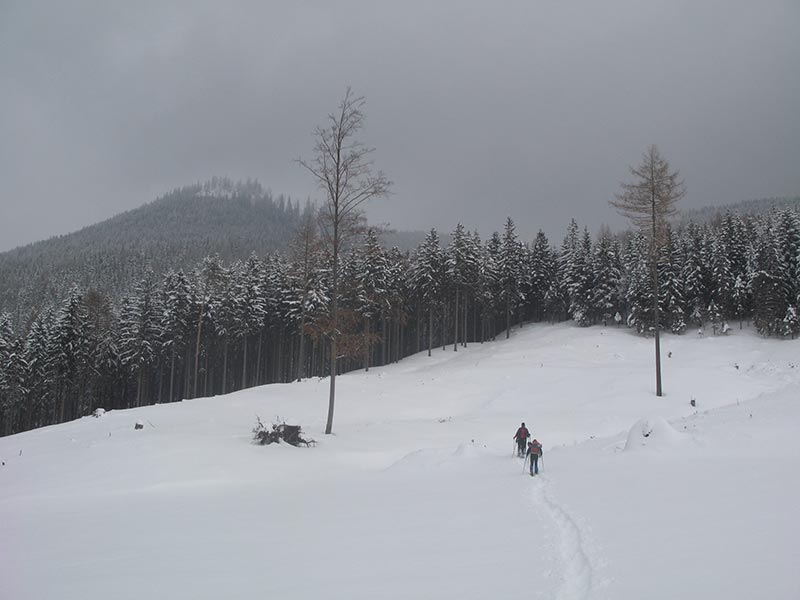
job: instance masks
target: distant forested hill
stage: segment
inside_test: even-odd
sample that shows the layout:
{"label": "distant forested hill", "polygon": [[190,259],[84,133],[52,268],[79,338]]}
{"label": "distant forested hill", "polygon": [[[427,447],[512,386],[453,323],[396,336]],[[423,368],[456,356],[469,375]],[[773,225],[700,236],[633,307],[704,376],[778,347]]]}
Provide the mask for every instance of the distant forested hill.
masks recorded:
{"label": "distant forested hill", "polygon": [[800,197],[776,197],[770,198],[756,199],[718,206],[708,206],[697,209],[681,210],[677,219],[679,225],[684,225],[690,222],[697,224],[707,223],[715,225],[722,221],[726,212],[730,211],[743,215],[765,215],[774,210],[787,209],[800,210]]}
{"label": "distant forested hill", "polygon": [[[126,292],[150,269],[157,275],[171,269],[191,270],[205,257],[217,254],[226,264],[254,253],[260,256],[285,249],[306,211],[316,210],[308,201],[301,209],[300,203],[282,195],[275,197],[257,181],[235,182],[225,177],[215,177],[208,181],[179,188],[149,203],[73,233],[34,243],[0,254],[0,314],[8,312],[15,323],[21,324],[46,304],[59,304],[73,285],[86,289],[94,289],[113,299]],[[396,245],[403,251],[415,248],[425,238],[425,232],[404,232],[388,231],[381,234],[381,242],[388,248]]]}
{"label": "distant forested hill", "polygon": [[179,188],[147,204],[76,232],[28,245],[0,254],[0,312],[10,312],[15,320],[25,319],[28,312],[50,302],[60,301],[74,283],[83,288],[94,288],[113,297],[125,291],[150,268],[157,274],[171,268],[191,269],[205,256],[217,254],[225,261],[247,258],[253,251],[260,255],[285,248],[301,217],[300,204],[282,196],[274,197],[256,181],[234,182],[227,178],[213,178],[206,182]]}

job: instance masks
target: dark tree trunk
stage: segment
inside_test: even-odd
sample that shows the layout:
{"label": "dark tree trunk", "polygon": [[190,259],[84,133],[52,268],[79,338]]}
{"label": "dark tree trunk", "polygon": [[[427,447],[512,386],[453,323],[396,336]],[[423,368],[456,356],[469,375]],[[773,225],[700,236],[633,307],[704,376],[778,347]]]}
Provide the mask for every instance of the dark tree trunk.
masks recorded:
{"label": "dark tree trunk", "polygon": [[223,355],[222,383],[222,394],[227,393],[227,377],[228,367],[227,369],[228,361],[228,341],[227,336],[224,338]]}
{"label": "dark tree trunk", "polygon": [[506,339],[509,339],[511,326],[510,321],[510,312],[511,314],[510,305],[510,290],[506,289]]}
{"label": "dark tree trunk", "polygon": [[457,352],[458,348],[459,318],[459,289],[457,285],[455,293],[454,314],[453,322],[454,320],[454,335],[453,350]]}
{"label": "dark tree trunk", "polygon": [[174,342],[173,340],[173,344],[171,354],[170,374],[169,397],[169,402],[174,402],[174,379],[175,367],[176,351]]}
{"label": "dark tree trunk", "polygon": [[243,335],[243,348],[242,371],[242,378],[241,389],[247,389],[247,366],[248,344],[248,339],[247,335]]}

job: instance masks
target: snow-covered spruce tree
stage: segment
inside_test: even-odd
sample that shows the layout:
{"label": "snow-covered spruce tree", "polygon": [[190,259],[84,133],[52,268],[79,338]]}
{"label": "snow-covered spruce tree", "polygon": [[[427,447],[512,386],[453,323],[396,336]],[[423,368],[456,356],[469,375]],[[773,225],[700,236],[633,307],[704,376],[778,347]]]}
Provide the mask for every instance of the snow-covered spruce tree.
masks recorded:
{"label": "snow-covered spruce tree", "polygon": [[325,233],[330,246],[332,258],[331,294],[330,375],[329,406],[325,433],[329,435],[332,431],[335,397],[335,388],[337,352],[339,285],[339,262],[343,231],[361,205],[371,198],[387,196],[391,183],[381,171],[374,172],[371,158],[372,149],[359,142],[355,137],[363,127],[364,115],[362,111],[365,101],[363,97],[355,96],[349,87],[337,111],[329,115],[327,128],[318,127],[315,132],[316,143],[313,158],[297,161],[312,175],[326,195],[323,211],[327,217]]}
{"label": "snow-covered spruce tree", "polygon": [[737,279],[747,280],[748,246],[752,241],[747,234],[747,230],[740,215],[727,211],[718,232],[717,237],[724,249],[730,265],[730,279],[735,283]]}
{"label": "snow-covered spruce tree", "polygon": [[701,327],[707,315],[706,310],[711,300],[713,281],[710,254],[710,243],[707,229],[703,227],[697,227],[690,223],[686,230],[683,241],[684,264],[683,269],[684,289],[686,310],[692,324]]}
{"label": "snow-covered spruce tree", "polygon": [[563,273],[560,267],[562,263],[560,251],[554,250],[552,252],[551,275],[549,279],[549,285],[545,294],[544,300],[546,313],[548,320],[552,323],[561,321],[568,318],[568,313],[569,299],[566,287],[562,279]]}
{"label": "snow-covered spruce tree", "polygon": [[269,336],[272,341],[269,353],[272,357],[270,364],[270,381],[283,383],[293,380],[296,371],[293,361],[292,343],[298,324],[297,318],[299,314],[297,302],[298,298],[291,281],[289,263],[281,255],[275,255],[269,265],[269,295],[274,298],[274,313],[269,321]]}
{"label": "snow-covered spruce tree", "polygon": [[107,295],[95,289],[89,289],[84,296],[84,302],[87,313],[87,328],[86,333],[87,355],[86,373],[82,396],[80,414],[91,414],[96,408],[106,406],[114,396],[112,381],[118,376],[117,370],[113,368],[107,368],[106,355],[115,330],[118,328],[116,317],[111,300]]}
{"label": "snow-covered spruce tree", "polygon": [[51,358],[51,365],[56,398],[55,411],[52,422],[61,422],[81,416],[79,412],[82,380],[87,371],[87,312],[83,300],[83,294],[77,287],[73,287],[57,313],[50,340],[50,349],[48,353]]}
{"label": "snow-covered spruce tree", "polygon": [[554,260],[547,237],[542,230],[539,230],[529,253],[528,265],[530,286],[527,298],[532,307],[534,321],[541,321],[545,315],[545,296],[551,284]]}
{"label": "snow-covered spruce tree", "polygon": [[[204,339],[209,339],[214,330],[215,313],[220,300],[220,291],[223,287],[227,278],[227,272],[218,255],[212,255],[204,258],[194,275],[194,294],[195,304],[194,308],[195,320],[193,331],[194,338],[194,362],[192,382],[192,397],[198,397],[201,393],[199,386],[201,349],[202,351]],[[208,383],[207,375],[204,382]],[[204,357],[208,358],[208,352]]]}
{"label": "snow-covered spruce tree", "polygon": [[626,273],[625,288],[624,292],[628,311],[627,323],[629,327],[635,327],[639,333],[644,334],[654,330],[653,294],[649,250],[649,242],[641,232],[637,232],[629,241],[624,252],[624,261]]}
{"label": "snow-covered spruce tree", "polygon": [[735,314],[734,296],[734,288],[735,282],[729,257],[728,250],[720,236],[714,236],[711,245],[711,266],[712,286],[711,301],[719,312],[719,319],[715,322],[727,321]]}
{"label": "snow-covered spruce tree", "polygon": [[774,230],[769,225],[758,239],[755,254],[751,285],[753,291],[754,313],[754,324],[761,335],[780,335],[783,329],[783,320],[786,315],[789,304],[786,298],[786,286],[782,278],[786,271],[782,261]]}
{"label": "snow-covered spruce tree", "polygon": [[[385,341],[385,331],[380,335],[373,333],[373,323],[381,318],[385,329],[386,314],[389,309],[390,268],[388,259],[384,250],[380,244],[374,229],[370,228],[367,232],[362,245],[356,252],[352,263],[353,269],[353,284],[355,309],[363,319],[364,327],[363,339],[364,353],[364,367],[368,372],[371,362],[371,355],[374,342],[379,341]],[[381,361],[385,364],[385,349]]]}
{"label": "snow-covered spruce tree", "polygon": [[415,259],[410,267],[411,271],[410,276],[412,284],[427,314],[427,321],[428,355],[431,356],[433,344],[434,316],[439,309],[443,285],[442,275],[445,269],[445,259],[437,230],[431,228],[424,241],[417,249]]}
{"label": "snow-covered spruce tree", "polygon": [[600,237],[595,247],[593,259],[593,277],[594,285],[591,292],[591,310],[595,318],[602,321],[605,326],[621,308],[621,302],[619,297],[621,282],[621,266],[619,254],[619,247],[617,243],[608,232],[604,232]]}
{"label": "snow-covered spruce tree", "polygon": [[800,295],[800,218],[795,211],[783,210],[773,216],[773,221],[775,233],[775,240],[778,246],[777,252],[779,256],[782,271],[781,276],[785,290],[785,296],[788,304],[796,304]]}
{"label": "snow-covered spruce tree", "polygon": [[[469,329],[468,324],[470,312],[472,308],[473,338],[477,337],[475,332],[477,304],[476,291],[481,270],[481,264],[483,248],[479,234],[476,230],[473,234],[467,233],[467,249],[463,279],[465,286],[463,297],[464,306],[463,315],[463,324],[462,328],[463,334],[462,346],[467,347],[469,339]],[[523,273],[523,280],[525,276]]]}
{"label": "snow-covered spruce tree", "polygon": [[1,313],[0,318],[0,434],[8,435],[14,431],[15,415],[16,410],[21,402],[16,384],[18,367],[15,357],[16,349],[18,343],[11,324],[11,317],[6,313]]}
{"label": "snow-covered spruce tree", "polygon": [[329,267],[330,261],[319,246],[313,254],[313,261],[304,290],[304,299],[301,323],[301,350],[305,349],[304,340],[307,336],[311,342],[311,350],[300,354],[305,357],[299,362],[302,369],[299,373],[314,375],[318,374],[322,361],[320,357],[322,323],[328,320],[328,312],[330,305],[330,283],[329,279],[330,271]]}
{"label": "snow-covered spruce tree", "polygon": [[493,280],[489,282],[490,288],[487,293],[491,296],[492,300],[490,304],[493,309],[489,316],[490,320],[489,325],[491,339],[496,340],[497,324],[502,310],[504,310],[503,287],[501,268],[501,251],[502,241],[498,232],[494,231],[487,242],[486,246],[487,258],[487,264],[490,264],[494,275]]}
{"label": "snow-covered spruce tree", "polygon": [[241,311],[242,299],[238,296],[237,282],[241,272],[241,263],[237,261],[227,268],[223,268],[223,282],[215,299],[214,308],[213,333],[222,346],[222,362],[221,373],[222,377],[220,393],[224,394],[229,392],[229,363],[228,359],[231,341],[235,339],[240,324],[237,319]]}
{"label": "snow-covered spruce tree", "polygon": [[562,242],[559,254],[558,269],[559,280],[563,287],[565,298],[566,296],[567,312],[566,317],[572,318],[572,291],[579,285],[577,282],[577,269],[576,265],[579,251],[579,228],[575,219],[571,219],[565,236]]}
{"label": "snow-covered spruce tree", "polygon": [[565,272],[567,290],[569,297],[569,312],[573,320],[581,326],[587,326],[592,324],[592,299],[594,284],[592,262],[592,246],[588,228],[585,228],[580,240],[572,253],[571,259]]}
{"label": "snow-covered spruce tree", "polygon": [[100,407],[110,409],[127,407],[128,403],[125,397],[125,392],[128,388],[127,383],[127,373],[121,362],[117,333],[120,327],[119,320],[115,310],[111,306],[109,328],[99,336],[92,351],[93,368],[98,377],[94,387],[96,391],[96,399],[92,410]]}
{"label": "snow-covered spruce tree", "polygon": [[678,334],[683,332],[686,327],[686,320],[682,273],[683,258],[679,236],[669,227],[665,237],[665,243],[660,252],[659,261],[660,301],[660,308],[661,322],[674,333]]}
{"label": "snow-covered spruce tree", "polygon": [[495,292],[497,284],[497,268],[495,262],[495,256],[489,252],[488,247],[480,244],[477,232],[473,236],[479,248],[478,265],[474,290],[475,307],[479,315],[479,333],[476,338],[482,344],[487,337],[490,320],[497,310]]}
{"label": "snow-covered spruce tree", "polygon": [[519,287],[521,275],[520,271],[523,263],[523,248],[516,234],[513,220],[509,217],[506,222],[499,249],[498,266],[498,273],[502,297],[505,309],[506,338],[510,338],[511,318],[511,313],[516,307],[520,300]]}
{"label": "snow-covered spruce tree", "polygon": [[243,263],[235,284],[236,295],[240,298],[237,306],[235,335],[241,347],[241,390],[249,387],[250,380],[254,380],[254,375],[257,371],[257,363],[253,364],[250,348],[254,337],[263,329],[267,315],[267,300],[263,289],[265,268],[263,261],[253,253],[249,258]]}
{"label": "snow-covered spruce tree", "polygon": [[388,284],[388,305],[391,316],[391,325],[388,350],[389,362],[398,362],[405,353],[405,330],[413,308],[413,291],[410,285],[409,264],[409,253],[401,251],[395,246],[390,249],[388,256],[389,269]]}
{"label": "snow-covered spruce tree", "polygon": [[121,314],[120,349],[122,361],[136,378],[136,398],[133,406],[142,406],[149,403],[148,388],[150,377],[150,369],[159,357],[161,333],[159,328],[161,309],[153,275],[149,272],[134,288],[132,294],[124,300]]}
{"label": "snow-covered spruce tree", "polygon": [[466,337],[466,329],[459,326],[463,323],[459,318],[460,301],[466,296],[466,289],[472,281],[477,267],[476,263],[477,258],[470,242],[470,237],[460,222],[452,234],[452,240],[447,250],[446,257],[447,271],[453,297],[453,317],[454,333],[453,350],[457,352],[459,341],[459,333]]}
{"label": "snow-covered spruce tree", "polygon": [[[297,302],[295,318],[298,322],[299,349],[296,379],[300,380],[309,373],[309,360],[306,349],[307,327],[315,321],[320,312],[324,312],[324,307],[328,302],[324,284],[325,270],[321,239],[319,233],[319,224],[317,216],[310,211],[306,211],[300,227],[291,241],[289,248],[289,281]],[[268,316],[271,309],[266,289],[265,294],[265,312]],[[314,355],[312,350],[311,362],[313,362]]]}
{"label": "snow-covered spruce tree", "polygon": [[[21,430],[25,430],[50,424],[54,409],[53,385],[49,361],[50,341],[53,313],[51,309],[47,308],[36,316],[32,322],[25,340],[24,356],[27,367],[27,376],[26,387],[29,393],[29,400],[26,404]],[[107,372],[95,359],[96,372],[99,378],[105,376]],[[0,324],[0,372],[3,367],[2,332],[3,328]]]}
{"label": "snow-covered spruce tree", "polygon": [[178,399],[175,392],[176,374],[176,369],[181,366],[186,369],[189,361],[186,352],[192,342],[193,306],[189,281],[183,271],[168,271],[163,280],[161,295],[161,302],[162,310],[159,328],[161,339],[162,352],[166,355],[169,366],[168,402],[173,402]]}

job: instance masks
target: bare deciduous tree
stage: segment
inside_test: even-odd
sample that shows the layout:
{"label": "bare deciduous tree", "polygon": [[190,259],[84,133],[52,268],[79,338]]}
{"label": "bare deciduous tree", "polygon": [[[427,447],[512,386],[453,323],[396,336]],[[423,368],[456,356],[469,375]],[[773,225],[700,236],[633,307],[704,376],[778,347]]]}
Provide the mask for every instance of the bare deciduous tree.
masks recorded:
{"label": "bare deciduous tree", "polygon": [[675,205],[686,193],[684,182],[680,177],[678,171],[671,171],[669,164],[660,154],[656,145],[652,145],[644,152],[640,166],[628,168],[635,181],[631,183],[621,183],[622,191],[609,203],[650,238],[650,263],[652,275],[656,374],[656,396],[662,396],[662,384],[660,358],[659,313],[658,297],[659,293],[657,260],[659,244],[663,241],[663,236],[668,217],[676,213]]}
{"label": "bare deciduous tree", "polygon": [[374,171],[371,156],[373,150],[354,138],[364,125],[363,107],[366,99],[354,95],[349,87],[336,112],[329,115],[327,127],[317,127],[314,134],[316,141],[313,158],[307,160],[298,158],[298,163],[313,175],[327,196],[323,207],[323,230],[331,251],[332,261],[331,287],[330,378],[329,407],[325,433],[330,434],[332,430],[335,395],[335,384],[337,365],[338,310],[339,296],[339,258],[342,242],[348,226],[357,218],[360,206],[369,199],[388,195],[391,183],[382,171]]}

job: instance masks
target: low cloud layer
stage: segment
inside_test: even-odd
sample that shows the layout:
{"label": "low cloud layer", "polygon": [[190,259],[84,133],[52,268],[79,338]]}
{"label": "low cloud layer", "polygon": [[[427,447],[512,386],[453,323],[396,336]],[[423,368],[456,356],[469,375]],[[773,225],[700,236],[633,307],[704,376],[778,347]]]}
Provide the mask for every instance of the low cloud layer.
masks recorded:
{"label": "low cloud layer", "polygon": [[486,234],[512,215],[526,238],[542,228],[557,242],[571,217],[591,226],[622,223],[606,203],[648,144],[654,143],[687,180],[687,208],[759,197],[800,194],[799,40],[800,6],[795,0],[767,2],[578,2],[271,2],[3,3],[0,14],[0,250],[78,228],[139,205],[176,186],[218,175],[256,177],[274,190],[300,199],[321,197],[312,180],[292,160],[312,153],[312,130],[334,109],[349,84],[367,99],[364,141],[377,148],[374,161],[396,182],[393,197],[370,205],[370,217],[404,229],[451,228],[459,221]]}

